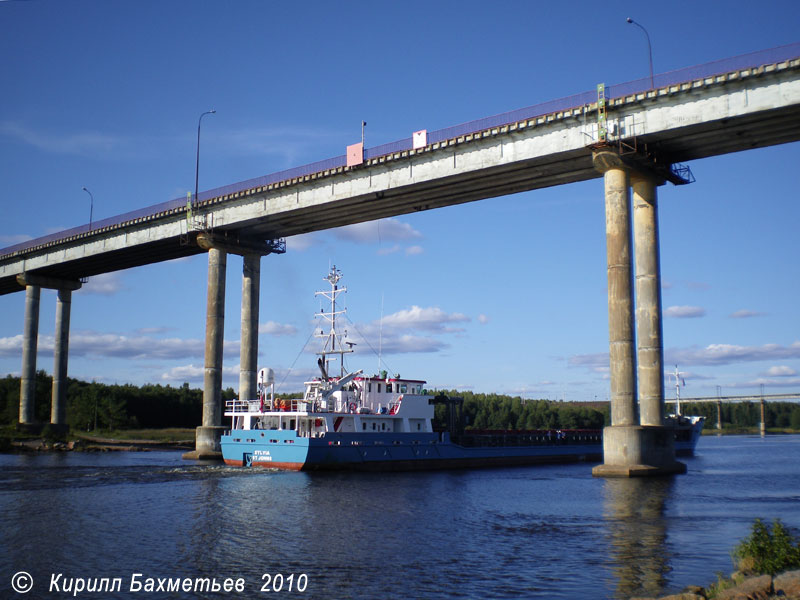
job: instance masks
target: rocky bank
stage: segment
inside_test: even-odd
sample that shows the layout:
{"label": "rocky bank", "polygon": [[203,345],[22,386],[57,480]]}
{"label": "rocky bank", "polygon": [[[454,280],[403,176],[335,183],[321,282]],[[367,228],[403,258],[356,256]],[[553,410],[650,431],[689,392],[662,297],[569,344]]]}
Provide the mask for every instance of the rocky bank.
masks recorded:
{"label": "rocky bank", "polygon": [[737,585],[711,594],[711,590],[695,586],[690,586],[680,593],[662,597],[658,599],[652,598],[635,598],[630,600],[705,600],[709,599],[724,600],[800,600],[800,570],[795,570],[776,575],[774,580],[767,575],[747,577]]}

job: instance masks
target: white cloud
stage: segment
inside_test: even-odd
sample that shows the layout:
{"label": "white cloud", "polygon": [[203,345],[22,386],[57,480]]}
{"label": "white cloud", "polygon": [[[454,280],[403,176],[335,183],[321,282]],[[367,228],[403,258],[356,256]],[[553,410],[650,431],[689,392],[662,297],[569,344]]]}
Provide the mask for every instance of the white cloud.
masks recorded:
{"label": "white cloud", "polygon": [[702,307],[688,306],[672,306],[664,310],[664,316],[674,318],[698,318],[706,315],[706,311]]}
{"label": "white cloud", "polygon": [[764,316],[765,313],[744,309],[735,311],[735,312],[729,315],[730,318],[748,318]]}
{"label": "white cloud", "polygon": [[766,371],[765,375],[772,377],[791,377],[797,375],[798,371],[790,367],[786,366],[772,366]]}
{"label": "white cloud", "polygon": [[286,238],[286,243],[287,251],[293,252],[298,251],[304,251],[313,246],[319,241],[319,234],[315,232],[311,233],[301,234]]}
{"label": "white cloud", "polygon": [[401,248],[399,244],[396,244],[390,247],[381,247],[377,252],[378,255],[386,255],[393,254],[399,252]]}
{"label": "white cloud", "polygon": [[121,281],[119,273],[112,272],[98,275],[89,278],[88,280],[76,293],[104,295],[108,296],[115,294],[124,288]]}
{"label": "white cloud", "polygon": [[478,322],[481,324],[485,324],[489,323],[490,319],[487,315],[483,314],[479,314],[477,318]]}
{"label": "white cloud", "polygon": [[155,327],[145,327],[135,330],[135,333],[142,335],[146,335],[155,334],[165,333],[173,329],[168,327],[162,326],[157,326]]}
{"label": "white cloud", "polygon": [[0,357],[14,357],[21,356],[21,352],[23,340],[23,335],[20,334],[15,336],[0,338]]}
{"label": "white cloud", "polygon": [[398,335],[389,333],[383,337],[380,350],[385,354],[420,353],[432,353],[445,349],[450,346],[443,341],[430,337],[418,336],[406,334]]}
{"label": "white cloud", "polygon": [[424,253],[424,249],[421,246],[417,245],[413,245],[406,248],[405,253],[408,256],[418,255]]}
{"label": "white cloud", "polygon": [[276,336],[290,336],[296,334],[297,330],[293,325],[287,324],[282,324],[272,321],[268,321],[268,322],[260,324],[258,330],[260,335],[261,334]]}
{"label": "white cloud", "polygon": [[388,241],[396,242],[422,238],[422,234],[410,225],[395,218],[388,218],[373,221],[355,224],[333,229],[332,234],[339,239],[356,243],[379,243]]}
{"label": "white cloud", "polygon": [[[303,251],[331,240],[349,242],[359,244],[379,244],[378,255],[392,254],[401,251],[402,247],[400,243],[422,238],[422,234],[410,225],[395,218],[388,218],[345,226],[325,231],[320,231],[297,235],[286,238],[287,250],[294,251]],[[418,254],[422,252],[422,248],[418,245],[408,246],[405,251],[407,255]],[[382,246],[390,241],[392,245]]]}
{"label": "white cloud", "polygon": [[750,388],[751,390],[759,386],[785,388],[791,386],[796,386],[800,385],[800,378],[792,378],[774,379],[761,377],[751,380],[726,384],[726,387],[745,389]]}
{"label": "white cloud", "polygon": [[[424,308],[417,306],[412,307],[386,316],[380,321],[348,327],[348,340],[356,343],[355,352],[360,353],[373,352],[386,354],[409,353],[424,353],[437,352],[448,348],[449,344],[436,336],[464,332],[463,328],[450,326],[455,323],[469,322],[470,318],[460,313],[447,313],[437,307]],[[411,333],[415,331],[422,332],[422,335]]]}
{"label": "white cloud", "polygon": [[[761,346],[742,346],[727,344],[712,344],[702,348],[666,349],[665,354],[665,364],[719,366],[769,360],[800,358],[800,341],[786,346],[775,344],[768,344]],[[573,367],[581,367],[596,373],[609,373],[609,353],[591,354],[575,355],[568,358],[568,366]],[[769,369],[765,374],[772,377],[790,377],[797,374],[794,369],[784,366],[777,366]],[[695,373],[688,374],[684,372],[683,378],[702,379],[709,378]],[[667,368],[665,375],[670,374]]]}
{"label": "white cloud", "polygon": [[574,355],[568,358],[568,365],[571,367],[583,367],[588,369],[593,372],[603,373],[609,371],[609,353],[596,353],[594,354],[590,354]]}
{"label": "white cloud", "polygon": [[[205,351],[204,339],[158,338],[146,335],[128,335],[87,331],[78,331],[70,333],[69,348],[70,356],[125,358],[139,360],[153,359],[168,360],[190,358],[203,358]],[[12,337],[0,338],[0,357],[21,356],[23,336],[18,335]],[[52,354],[54,349],[54,339],[52,335],[40,335],[38,339],[38,353]],[[240,341],[223,343],[224,354],[234,356],[239,356]]]}
{"label": "white cloud", "polygon": [[167,381],[185,381],[192,382],[203,381],[204,377],[204,367],[191,364],[182,366],[175,367],[166,372],[161,374],[161,379]]}
{"label": "white cloud", "polygon": [[463,328],[454,329],[445,326],[451,323],[462,323],[471,320],[466,315],[459,313],[449,314],[436,307],[422,308],[415,305],[408,309],[402,310],[383,318],[383,328],[408,329],[443,332],[463,331]]}
{"label": "white cloud", "polygon": [[768,344],[761,346],[743,346],[728,344],[712,344],[704,348],[674,349],[667,351],[667,360],[671,363],[693,365],[721,365],[770,360],[779,360],[795,358],[800,358],[800,340],[788,346],[784,346],[777,344]]}

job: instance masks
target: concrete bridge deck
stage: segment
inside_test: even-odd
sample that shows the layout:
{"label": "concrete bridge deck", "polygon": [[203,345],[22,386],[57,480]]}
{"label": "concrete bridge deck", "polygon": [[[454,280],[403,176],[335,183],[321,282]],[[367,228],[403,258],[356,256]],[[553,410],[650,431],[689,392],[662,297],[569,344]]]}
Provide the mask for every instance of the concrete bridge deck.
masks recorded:
{"label": "concrete bridge deck", "polygon": [[[0,295],[23,290],[16,278],[26,272],[67,281],[205,252],[196,242],[197,232],[207,228],[231,241],[275,239],[370,220],[600,177],[592,164],[592,146],[598,142],[596,91],[431,133],[424,144],[415,149],[410,139],[365,151],[364,163],[347,167],[343,156],[279,175],[241,183],[201,194],[190,216],[185,200],[176,200],[97,223],[90,232],[86,226],[0,250]],[[629,144],[635,155],[654,160],[668,170],[673,163],[800,140],[800,43],[746,57],[657,76],[655,90],[638,83],[611,87],[607,106],[608,142]]]}

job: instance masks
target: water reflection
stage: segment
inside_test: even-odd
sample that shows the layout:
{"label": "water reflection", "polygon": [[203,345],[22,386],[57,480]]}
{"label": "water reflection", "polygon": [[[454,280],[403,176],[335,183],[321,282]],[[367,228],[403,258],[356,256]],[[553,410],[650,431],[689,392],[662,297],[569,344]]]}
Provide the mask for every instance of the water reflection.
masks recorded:
{"label": "water reflection", "polygon": [[667,544],[667,520],[665,516],[665,507],[673,492],[674,478],[609,478],[604,481],[603,492],[604,499],[603,514],[608,527],[610,557],[616,581],[616,597],[629,598],[633,596],[659,596],[666,587],[667,575],[671,570],[670,555]]}

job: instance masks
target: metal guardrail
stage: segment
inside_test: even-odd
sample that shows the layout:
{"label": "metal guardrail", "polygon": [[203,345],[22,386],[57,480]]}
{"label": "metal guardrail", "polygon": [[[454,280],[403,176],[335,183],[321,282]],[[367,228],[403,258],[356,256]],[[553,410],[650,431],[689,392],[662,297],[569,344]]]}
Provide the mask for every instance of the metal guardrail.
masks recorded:
{"label": "metal guardrail", "polygon": [[[655,89],[746,69],[750,69],[800,58],[800,42],[740,55],[660,74],[654,76]],[[597,100],[596,90],[592,90],[434,131],[428,132],[428,145],[465,135],[557,112],[593,104]],[[201,192],[198,196],[198,202],[220,197],[346,166],[346,155],[335,157]],[[185,207],[187,200],[183,197],[94,222],[91,226],[92,231],[120,225]],[[91,227],[87,224],[13,245],[0,250],[0,258],[52,242],[88,233]],[[606,98],[612,99],[652,90],[650,76],[632,81],[606,87]],[[412,149],[412,137],[365,149],[365,160]]]}

